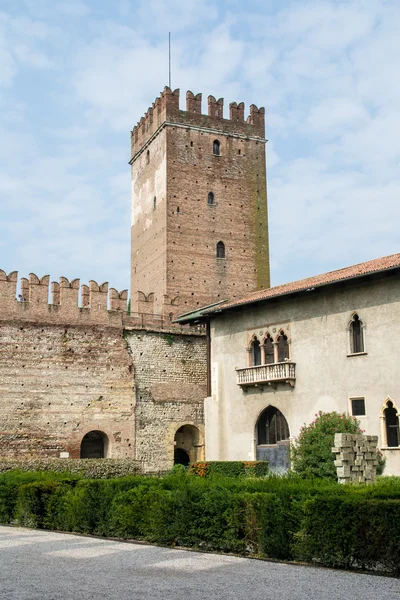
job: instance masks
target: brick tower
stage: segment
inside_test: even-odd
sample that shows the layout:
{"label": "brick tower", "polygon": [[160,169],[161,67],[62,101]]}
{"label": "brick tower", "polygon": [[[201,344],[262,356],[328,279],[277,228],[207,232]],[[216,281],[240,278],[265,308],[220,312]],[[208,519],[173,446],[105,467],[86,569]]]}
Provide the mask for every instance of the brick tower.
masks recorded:
{"label": "brick tower", "polygon": [[208,115],[201,114],[201,94],[186,93],[186,111],[179,110],[179,90],[171,91],[167,86],[131,133],[132,201],[131,246],[131,286],[132,310],[174,316],[219,300],[238,297],[250,291],[270,286],[266,184],[264,109],[251,104],[249,117],[244,120],[244,104],[230,103],[230,119],[223,119],[223,99],[216,101],[213,96],[208,96]]}

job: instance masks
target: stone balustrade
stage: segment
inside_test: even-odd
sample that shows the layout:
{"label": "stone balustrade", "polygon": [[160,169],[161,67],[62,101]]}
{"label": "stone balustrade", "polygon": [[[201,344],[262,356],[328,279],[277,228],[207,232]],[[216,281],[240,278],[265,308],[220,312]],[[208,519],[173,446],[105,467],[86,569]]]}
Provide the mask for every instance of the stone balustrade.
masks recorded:
{"label": "stone balustrade", "polygon": [[261,365],[240,369],[236,369],[237,375],[237,384],[244,387],[249,386],[253,386],[261,384],[266,384],[268,385],[280,382],[288,383],[294,387],[295,377],[295,363],[287,361],[289,362],[276,363],[265,365]]}

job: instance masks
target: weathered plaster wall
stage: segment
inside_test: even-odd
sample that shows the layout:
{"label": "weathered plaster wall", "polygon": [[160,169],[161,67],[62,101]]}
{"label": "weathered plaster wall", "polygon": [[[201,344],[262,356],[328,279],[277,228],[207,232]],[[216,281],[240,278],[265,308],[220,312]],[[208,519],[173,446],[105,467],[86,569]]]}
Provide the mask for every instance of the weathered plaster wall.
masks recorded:
{"label": "weathered plaster wall", "polygon": [[[204,398],[206,394],[206,341],[204,335],[197,335],[192,333],[176,335],[171,333],[132,331],[125,331],[125,338],[128,344],[135,368],[136,404],[136,458],[142,461],[148,470],[165,470],[172,467],[174,454],[174,440],[177,430],[184,425],[195,425],[200,431],[200,447],[204,440]],[[197,451],[200,458],[204,448],[199,447]]]}
{"label": "weathered plaster wall", "polygon": [[152,141],[147,150],[140,155],[132,164],[132,212],[131,235],[131,295],[133,303],[132,310],[137,310],[135,306],[138,292],[142,292],[147,296],[151,293],[155,293],[155,312],[161,315],[166,283],[166,198],[167,176],[166,143],[166,134],[165,129]]}
{"label": "weathered plaster wall", "polygon": [[60,452],[69,452],[71,457],[76,458],[80,456],[80,444],[84,435],[91,430],[101,430],[109,437],[109,449],[108,456],[113,458],[134,457],[134,426],[135,396],[132,359],[128,352],[122,334],[122,328],[106,326],[46,324],[38,322],[10,321],[0,321],[0,456],[29,457],[60,456]]}
{"label": "weathered plaster wall", "polygon": [[[255,426],[259,415],[268,404],[277,407],[287,419],[291,436],[296,437],[303,423],[310,423],[319,410],[350,412],[350,397],[365,397],[366,416],[358,418],[368,435],[378,435],[382,445],[381,428],[382,424],[381,413],[384,402],[389,395],[397,407],[400,403],[400,386],[398,374],[398,349],[400,341],[400,282],[394,277],[386,277],[380,280],[361,285],[349,284],[327,288],[325,292],[317,289],[291,299],[282,298],[277,302],[249,306],[214,318],[212,325],[212,384],[213,396],[206,401],[206,457],[210,460],[254,459],[255,455]],[[294,388],[282,383],[275,388],[271,386],[248,387],[246,393],[237,385],[235,369],[247,367],[247,347],[250,331],[256,328],[264,332],[285,323],[290,325],[289,331],[291,360],[296,363],[296,379]],[[349,356],[350,351],[348,326],[355,311],[365,325],[365,354]],[[386,474],[400,473],[400,449],[383,451],[387,459]]]}

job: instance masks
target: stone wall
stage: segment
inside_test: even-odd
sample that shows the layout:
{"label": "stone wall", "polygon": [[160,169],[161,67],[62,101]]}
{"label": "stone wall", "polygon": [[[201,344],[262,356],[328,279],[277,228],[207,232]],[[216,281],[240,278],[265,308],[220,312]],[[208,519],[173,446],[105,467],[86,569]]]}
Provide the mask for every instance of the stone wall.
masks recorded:
{"label": "stone wall", "polygon": [[135,368],[136,404],[136,458],[142,461],[148,470],[166,470],[172,467],[174,454],[174,441],[178,429],[185,425],[194,425],[199,431],[199,439],[198,456],[201,457],[204,440],[204,421],[203,406],[206,393],[206,340],[204,335],[193,333],[176,335],[170,332],[145,332],[133,330],[124,333]]}
{"label": "stone wall", "polygon": [[[74,322],[79,309],[71,306],[73,324],[45,321],[59,318],[61,313],[52,311],[52,305],[32,305],[28,302],[17,302],[14,298],[9,311],[22,311],[22,318],[7,319],[0,315],[0,457],[17,458],[71,457],[79,458],[82,438],[90,431],[102,431],[108,440],[106,456],[112,458],[138,458],[145,461],[148,470],[161,470],[172,467],[175,431],[180,425],[191,424],[199,428],[203,440],[203,401],[205,396],[206,366],[205,336],[200,332],[181,332],[173,327],[154,331],[136,325],[137,319],[123,316],[124,320],[134,326],[134,330],[124,330],[119,319],[115,325],[85,322],[90,319],[91,309],[85,309],[83,323]],[[95,312],[103,319],[113,318],[113,311]],[[33,313],[41,307],[43,312],[33,320]]]}
{"label": "stone wall", "polygon": [[108,456],[115,458],[134,457],[134,422],[135,400],[132,358],[127,351],[121,328],[105,326],[46,324],[38,322],[10,321],[0,321],[0,455],[10,457],[59,457],[61,452],[68,452],[71,458],[78,458],[80,454],[80,444],[84,435],[91,430],[100,430],[107,435],[109,442]]}

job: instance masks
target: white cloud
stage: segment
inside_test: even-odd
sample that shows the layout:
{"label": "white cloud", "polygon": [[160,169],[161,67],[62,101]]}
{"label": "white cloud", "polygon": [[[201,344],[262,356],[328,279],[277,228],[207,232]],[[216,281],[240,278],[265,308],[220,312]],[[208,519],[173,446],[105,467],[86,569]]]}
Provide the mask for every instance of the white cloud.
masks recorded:
{"label": "white cloud", "polygon": [[[397,62],[400,51],[400,6],[383,0],[282,1],[275,10],[263,1],[244,8],[239,2],[179,0],[116,1],[111,8],[94,0],[49,3],[45,0],[23,0],[23,14],[10,2],[9,14],[0,13],[0,138],[0,202],[7,205],[7,219],[0,224],[2,239],[9,238],[10,267],[32,263],[29,269],[75,277],[87,270],[97,280],[110,279],[115,287],[126,287],[129,269],[129,130],[139,120],[168,80],[167,33],[172,30],[172,85],[181,88],[181,108],[187,88],[203,94],[203,112],[208,94],[225,98],[225,105],[234,100],[266,106],[271,258],[274,282],[297,278],[398,250],[399,147],[398,143],[400,91]],[[39,74],[43,90],[24,88],[24,75]]]}

